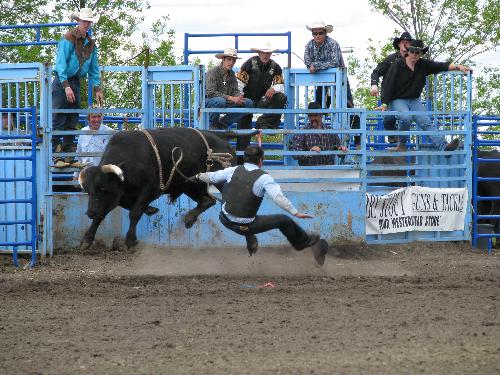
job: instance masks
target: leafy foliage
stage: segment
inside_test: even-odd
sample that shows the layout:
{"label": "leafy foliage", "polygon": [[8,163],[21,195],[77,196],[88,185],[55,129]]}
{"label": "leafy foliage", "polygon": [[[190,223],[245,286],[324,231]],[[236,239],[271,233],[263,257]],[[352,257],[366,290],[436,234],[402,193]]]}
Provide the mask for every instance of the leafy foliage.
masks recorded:
{"label": "leafy foliage", "polygon": [[[500,43],[500,2],[495,0],[368,0],[375,10],[394,22],[397,28],[384,44],[373,45],[373,41],[369,40],[369,56],[363,60],[353,57],[348,58],[349,73],[355,77],[359,83],[354,93],[356,100],[356,106],[374,107],[376,100],[369,95],[370,75],[376,64],[393,51],[392,40],[395,36],[399,36],[402,30],[409,32],[415,37],[423,40],[425,45],[429,47],[428,58],[474,66],[474,58],[485,52],[497,49]],[[474,96],[473,110],[477,113],[495,115],[500,114],[500,70],[495,67],[474,72]]]}
{"label": "leafy foliage", "polygon": [[[92,32],[99,50],[99,62],[101,66],[152,65],[175,65],[176,61],[173,51],[174,31],[168,28],[169,16],[163,16],[153,23],[150,29],[142,32],[142,44],[136,37],[144,20],[144,11],[150,8],[149,3],[138,0],[95,0],[91,1],[63,0],[56,3],[48,0],[12,0],[0,2],[0,13],[2,17],[2,25],[30,24],[70,22],[70,16],[82,7],[92,7],[99,18],[92,26]],[[111,73],[105,72],[102,78],[107,106],[128,107],[140,107],[140,73]],[[0,49],[0,62],[40,62],[54,65],[57,46],[27,46]],[[29,41],[35,41],[35,32],[31,29],[0,30],[0,42],[7,43]],[[69,27],[61,28],[41,28],[41,40],[59,40]],[[82,94],[82,103],[86,102],[85,94]],[[81,93],[87,92],[85,85]]]}
{"label": "leafy foliage", "polygon": [[428,54],[430,58],[449,59],[454,61],[469,62],[475,56],[498,47],[500,39],[500,3],[496,0],[485,0],[481,1],[473,0],[368,0],[369,4],[373,6],[376,11],[381,13],[394,22],[400,29],[410,32],[414,37],[424,40],[424,43],[430,47]]}

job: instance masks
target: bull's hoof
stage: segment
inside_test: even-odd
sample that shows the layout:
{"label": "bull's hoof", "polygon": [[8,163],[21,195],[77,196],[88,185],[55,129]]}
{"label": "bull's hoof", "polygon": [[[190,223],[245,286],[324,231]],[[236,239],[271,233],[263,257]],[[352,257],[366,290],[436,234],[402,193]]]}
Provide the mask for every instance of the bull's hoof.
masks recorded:
{"label": "bull's hoof", "polygon": [[137,246],[138,242],[138,241],[134,239],[132,240],[127,239],[125,242],[126,245],[128,250],[130,250],[136,246]]}
{"label": "bull's hoof", "polygon": [[188,229],[192,227],[196,221],[196,217],[194,215],[186,214],[183,219],[184,223],[185,223],[185,227]]}
{"label": "bull's hoof", "polygon": [[152,206],[148,206],[144,212],[147,216],[151,216],[157,213],[160,210],[157,208]]}
{"label": "bull's hoof", "polygon": [[82,250],[88,250],[92,244],[93,242],[82,241],[79,246],[79,249]]}

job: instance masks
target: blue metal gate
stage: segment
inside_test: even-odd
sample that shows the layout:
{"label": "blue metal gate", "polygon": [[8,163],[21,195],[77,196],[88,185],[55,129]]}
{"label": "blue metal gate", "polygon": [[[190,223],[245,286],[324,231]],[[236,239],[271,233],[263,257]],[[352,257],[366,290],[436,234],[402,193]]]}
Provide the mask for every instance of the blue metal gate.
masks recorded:
{"label": "blue metal gate", "polygon": [[[500,131],[490,130],[490,127],[500,126],[500,117],[490,116],[483,116],[475,115],[473,118],[473,192],[472,196],[473,202],[473,246],[477,247],[479,239],[484,238],[487,242],[488,253],[491,254],[492,250],[492,241],[494,237],[500,238],[500,234],[489,231],[485,233],[480,233],[478,225],[478,221],[483,220],[495,220],[500,221],[500,215],[493,214],[479,213],[478,206],[480,202],[490,202],[499,206],[500,196],[478,196],[478,182],[488,182],[492,183],[497,182],[500,186],[500,177],[482,177],[478,176],[479,163],[500,163],[500,159],[488,158],[481,158],[477,155],[480,149],[486,147],[490,148],[494,147],[500,151]],[[493,136],[492,139],[485,139],[485,136]]]}
{"label": "blue metal gate", "polygon": [[12,253],[14,266],[18,267],[18,253],[31,253],[30,268],[36,264],[37,244],[38,239],[37,234],[37,186],[36,182],[37,160],[37,123],[36,108],[0,108],[4,123],[0,132],[0,161],[2,165],[0,171],[0,252]]}
{"label": "blue metal gate", "polygon": [[[381,243],[402,242],[417,240],[462,240],[471,238],[468,229],[470,222],[467,214],[466,230],[451,233],[433,232],[411,232],[395,235],[365,236],[365,192],[386,192],[388,187],[378,186],[383,183],[396,181],[407,184],[441,187],[470,187],[471,176],[470,157],[470,76],[459,77],[453,72],[436,76],[434,80],[445,83],[434,84],[428,91],[432,109],[428,113],[439,125],[441,134],[459,136],[466,146],[462,151],[455,152],[447,160],[443,152],[430,150],[427,146],[426,136],[432,133],[412,129],[409,133],[414,140],[412,145],[416,149],[402,154],[409,157],[413,162],[397,167],[407,171],[415,170],[415,174],[397,178],[376,178],[368,172],[388,167],[372,163],[375,156],[388,154],[383,141],[384,136],[398,133],[385,131],[373,125],[382,114],[378,112],[346,108],[345,71],[334,69],[324,72],[325,77],[310,74],[304,69],[284,69],[285,89],[289,99],[289,107],[283,110],[253,109],[247,111],[255,114],[277,112],[284,113],[283,129],[263,130],[264,134],[275,135],[278,140],[265,152],[274,160],[265,167],[282,185],[291,198],[305,209],[309,208],[319,218],[312,229],[325,233],[328,239],[349,238]],[[40,248],[42,254],[51,254],[55,246],[76,246],[88,225],[88,220],[85,216],[86,196],[81,193],[53,193],[56,172],[52,165],[51,137],[70,133],[52,131],[50,119],[52,114],[49,79],[52,71],[39,65],[5,64],[1,68],[15,86],[28,85],[28,106],[21,99],[16,107],[34,107],[38,109],[39,126],[43,131],[43,141],[41,147],[41,166],[38,181],[40,201]],[[204,109],[204,66],[176,66],[172,67],[102,67],[108,80],[112,74],[132,73],[140,76],[140,108],[122,108],[118,106],[97,110],[105,114],[105,121],[118,124],[117,129],[128,120],[145,127],[163,127],[182,126],[206,128],[204,116],[219,109]],[[331,108],[311,111],[324,113],[333,130],[322,131],[337,133],[351,146],[345,158],[350,158],[350,162],[326,166],[298,167],[293,156],[311,154],[311,151],[290,151],[288,141],[292,135],[308,132],[302,129],[305,116],[310,110],[304,109],[316,86],[328,86],[333,99]],[[175,206],[169,206],[163,196],[157,204],[162,208],[157,216],[142,218],[138,228],[139,237],[149,243],[167,243],[171,246],[182,246],[188,244],[193,247],[222,246],[228,242],[229,235],[219,233],[215,209],[211,210],[189,231],[182,230],[179,216],[193,204],[187,199],[181,198]],[[126,230],[128,219],[123,210],[117,210],[103,224],[100,232],[103,237],[118,236]],[[271,234],[262,237],[262,244],[279,244],[282,239]],[[23,98],[23,89],[6,88],[9,98]],[[360,129],[351,129],[349,125],[354,114],[361,118]],[[361,142],[358,149],[349,141],[355,135],[360,136]],[[322,151],[323,154],[341,156],[341,151]],[[263,204],[263,213],[271,209],[273,205]],[[206,227],[212,228],[209,236],[203,234]],[[237,244],[240,239],[230,238],[231,244]],[[225,112],[237,112],[243,109],[226,109]],[[78,156],[75,152],[59,156]],[[70,180],[74,170],[67,171]],[[90,110],[77,110],[83,115]],[[77,184],[73,180],[63,184]],[[73,110],[57,110],[64,113]]]}

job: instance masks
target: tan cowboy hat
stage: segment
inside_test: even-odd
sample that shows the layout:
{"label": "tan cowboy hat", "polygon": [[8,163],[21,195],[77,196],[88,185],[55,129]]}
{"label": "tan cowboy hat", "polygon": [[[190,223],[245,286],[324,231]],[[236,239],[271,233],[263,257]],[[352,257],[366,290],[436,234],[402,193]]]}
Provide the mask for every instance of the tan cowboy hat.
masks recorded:
{"label": "tan cowboy hat", "polygon": [[91,8],[81,8],[78,14],[72,14],[72,18],[79,20],[93,22],[97,22],[98,18],[99,17],[94,16],[93,11]]}
{"label": "tan cowboy hat", "polygon": [[232,57],[237,59],[241,59],[237,56],[237,50],[233,48],[226,48],[223,53],[218,53],[214,56],[217,58],[222,59],[225,57]]}
{"label": "tan cowboy hat", "polygon": [[327,32],[325,33],[331,33],[333,29],[333,27],[332,25],[328,25],[323,21],[316,21],[309,25],[306,25],[306,28],[311,31],[314,29],[323,29]]}
{"label": "tan cowboy hat", "polygon": [[262,47],[257,47],[251,48],[251,51],[262,52],[267,53],[271,53],[277,51],[277,49],[272,47],[269,41],[267,41],[260,46]]}

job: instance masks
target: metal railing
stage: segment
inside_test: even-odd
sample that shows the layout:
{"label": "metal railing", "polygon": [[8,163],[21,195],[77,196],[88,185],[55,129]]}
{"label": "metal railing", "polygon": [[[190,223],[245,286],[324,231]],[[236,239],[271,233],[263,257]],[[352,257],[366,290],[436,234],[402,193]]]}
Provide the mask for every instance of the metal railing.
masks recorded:
{"label": "metal railing", "polygon": [[[185,65],[189,64],[189,56],[194,55],[201,55],[223,53],[225,49],[210,49],[190,50],[189,45],[190,39],[199,38],[219,38],[227,37],[234,38],[233,43],[233,47],[240,53],[254,53],[256,52],[248,49],[239,49],[241,38],[268,37],[287,37],[287,48],[281,48],[273,53],[286,53],[288,57],[288,67],[291,67],[291,56],[292,52],[291,47],[291,32],[284,32],[282,33],[209,33],[205,34],[201,33],[184,33],[184,63]],[[226,48],[229,46],[225,45],[223,46]]]}
{"label": "metal railing", "polygon": [[79,23],[75,22],[69,22],[67,23],[50,23],[38,24],[16,25],[6,25],[0,26],[0,30],[8,30],[33,29],[35,32],[35,40],[31,41],[0,43],[0,47],[34,46],[51,45],[57,45],[58,41],[52,40],[41,40],[42,29],[46,28],[76,26]]}
{"label": "metal railing", "polygon": [[[479,221],[483,220],[496,222],[500,221],[500,214],[487,214],[483,212],[479,213],[479,206],[481,202],[485,202],[487,206],[496,207],[500,207],[500,196],[480,196],[478,187],[480,183],[497,183],[500,187],[500,176],[494,177],[486,177],[478,175],[481,163],[497,163],[500,165],[500,158],[487,158],[478,156],[480,149],[495,147],[497,151],[500,150],[500,130],[490,130],[490,127],[500,126],[500,117],[494,116],[483,116],[475,115],[473,118],[473,154],[472,199],[473,203],[472,236],[473,247],[477,247],[480,239],[486,239],[488,252],[491,256],[493,245],[493,238],[500,238],[500,233],[494,233],[495,226],[491,225],[492,229],[489,233],[480,233],[479,226]],[[492,139],[484,139],[488,135],[493,136]],[[500,208],[495,211],[500,213]],[[496,170],[500,170],[500,166]]]}
{"label": "metal railing", "polygon": [[[22,132],[18,123],[16,127],[7,126],[7,130],[0,128],[0,140],[1,144],[0,153],[0,162],[4,165],[0,170],[0,252],[12,253],[14,266],[18,268],[18,253],[31,253],[30,267],[35,267],[37,256],[37,225],[38,221],[37,214],[37,131],[37,116],[35,107],[28,108],[0,108],[0,112],[8,115],[24,113],[29,122],[24,123],[25,128],[31,128],[30,132]],[[25,250],[28,246],[32,250]]]}

